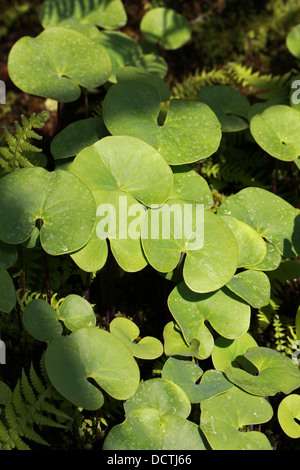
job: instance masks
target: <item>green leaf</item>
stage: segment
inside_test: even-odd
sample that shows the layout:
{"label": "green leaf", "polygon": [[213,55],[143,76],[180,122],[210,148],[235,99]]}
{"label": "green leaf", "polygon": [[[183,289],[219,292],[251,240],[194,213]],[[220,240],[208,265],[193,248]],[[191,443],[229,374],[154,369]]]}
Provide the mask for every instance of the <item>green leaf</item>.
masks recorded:
{"label": "green leaf", "polygon": [[[145,254],[149,262],[157,271],[168,272],[174,269],[180,261],[182,254],[187,253],[184,261],[183,276],[186,283],[192,291],[204,293],[213,291],[223,286],[233,277],[237,267],[237,259],[238,255],[236,242],[232,232],[222,220],[211,212],[204,210],[204,216],[200,206],[196,207],[191,205],[185,206],[184,201],[177,199],[170,199],[165,205],[158,209],[148,210],[142,226],[142,243]],[[185,223],[189,216],[189,224]]]}
{"label": "green leaf", "polygon": [[141,31],[145,39],[150,42],[157,43],[163,48],[169,50],[177,49],[183,46],[190,40],[191,34],[191,26],[186,18],[172,9],[160,7],[152,9],[145,14],[140,24]]}
{"label": "green leaf", "polygon": [[286,39],[286,43],[287,47],[291,53],[292,54],[297,58],[299,59],[300,57],[300,26],[299,24],[295,26],[294,26],[291,31],[287,34]]}
{"label": "green leaf", "polygon": [[194,423],[176,415],[161,415],[157,409],[149,408],[144,408],[140,409],[136,409],[127,414],[125,421],[121,424],[113,427],[109,432],[106,438],[103,446],[103,450],[158,450],[205,450],[206,448],[199,431],[199,427]]}
{"label": "green leaf", "polygon": [[4,243],[0,241],[0,261],[4,266],[7,269],[15,265],[16,262],[18,258],[18,254],[17,249],[15,246]]}
{"label": "green leaf", "polygon": [[264,273],[260,271],[246,270],[235,275],[226,285],[229,289],[242,298],[252,306],[255,308],[260,308],[269,304],[270,302],[271,287],[270,282],[268,276]]}
{"label": "green leaf", "polygon": [[[300,438],[300,427],[299,423],[300,417],[300,395],[293,394],[284,398],[279,405],[278,410],[278,420],[284,432],[290,437],[296,439]],[[295,422],[297,418],[298,422]]]}
{"label": "green leaf", "polygon": [[67,337],[61,336],[49,344],[45,357],[46,370],[53,385],[62,395],[74,404],[85,409],[92,410],[100,408],[104,401],[102,392],[91,383],[89,379],[93,380],[110,395],[118,400],[126,400],[134,394],[138,387],[140,378],[138,366],[126,346],[116,337],[104,330],[94,327],[78,329]]}
{"label": "green leaf", "polygon": [[183,201],[187,203],[196,204],[203,204],[206,209],[213,207],[213,197],[207,181],[202,177],[188,165],[183,165],[181,166],[176,166],[172,168],[174,180],[174,186],[172,196],[171,194],[170,199],[176,199]]}
{"label": "green leaf", "polygon": [[215,292],[204,294],[199,294],[192,291],[183,283],[180,283],[171,293],[168,299],[169,308],[175,320],[181,329],[187,344],[190,344],[192,340],[196,339],[200,342],[199,353],[196,357],[202,359],[209,357],[213,351],[214,343],[213,337],[205,323],[209,322],[213,329],[226,338],[231,339],[235,339],[241,337],[248,331],[250,322],[250,306],[225,287]]}
{"label": "green leaf", "polygon": [[227,198],[222,204],[218,210],[218,214],[234,217],[249,225],[271,244],[275,245],[284,257],[291,258],[300,253],[300,232],[299,228],[300,218],[300,212],[287,202],[280,197],[270,192],[260,188],[249,187],[242,190],[236,194]]}
{"label": "green leaf", "polygon": [[284,161],[292,161],[297,159],[300,154],[300,145],[298,137],[300,130],[300,115],[299,111],[291,107],[284,105],[270,106],[260,114],[256,114],[251,121],[250,126],[251,133],[258,144],[261,147],[269,154],[274,157]]}
{"label": "green leaf", "polygon": [[[162,378],[173,382],[183,389],[191,403],[199,403],[204,400],[217,395],[233,387],[232,383],[228,381],[224,375],[218,371],[212,370],[207,370],[204,374],[200,367],[193,362],[185,360],[173,358],[169,358],[165,364],[162,371]],[[202,376],[201,383],[196,383],[201,376]]]}
{"label": "green leaf", "polygon": [[8,313],[15,307],[16,303],[16,294],[14,284],[12,279],[2,263],[0,261],[0,311],[3,312]]}
{"label": "green leaf", "polygon": [[123,27],[126,23],[127,19],[127,15],[121,0],[94,0],[91,2],[88,0],[45,0],[40,11],[40,20],[44,28],[57,25],[66,19],[74,18],[85,24],[91,23],[106,29],[117,29]]}
{"label": "green leaf", "polygon": [[108,132],[103,122],[103,118],[90,118],[73,122],[66,127],[52,139],[50,149],[55,160],[68,158],[77,155],[82,150],[95,143],[102,138],[108,135]]}
{"label": "green leaf", "polygon": [[[124,136],[110,136],[102,139],[94,145],[87,148],[78,154],[72,166],[72,173],[77,176],[89,187],[91,191],[100,190],[105,190],[110,191],[119,190],[132,196],[143,204],[148,205],[156,204],[160,205],[164,203],[171,194],[173,187],[173,176],[172,171],[160,154],[152,147],[144,142],[134,137]],[[156,185],[159,180],[160,186]]]}
{"label": "green leaf", "polygon": [[180,416],[183,418],[187,418],[191,411],[191,405],[185,393],[181,388],[171,381],[160,378],[154,378],[156,379],[151,379],[141,382],[135,394],[128,400],[124,403],[124,407],[126,414],[136,409],[145,408],[153,408],[158,410],[160,415],[175,415]]}
{"label": "green leaf", "polygon": [[14,84],[23,91],[27,93],[40,96],[62,102],[71,102],[77,100],[81,94],[81,87],[90,88],[96,88],[107,81],[111,73],[111,61],[108,53],[104,47],[96,43],[77,31],[59,27],[54,27],[44,30],[37,38],[24,37],[15,43],[10,52],[8,60],[8,68],[10,77]]}
{"label": "green leaf", "polygon": [[247,224],[238,220],[233,217],[225,216],[221,216],[222,220],[226,223],[234,235],[238,246],[238,268],[243,267],[245,268],[252,265],[256,265],[263,261],[265,257],[267,252],[267,248],[265,243],[262,237],[251,227]]}
{"label": "green leaf", "polygon": [[273,414],[272,406],[263,397],[255,397],[236,387],[234,387],[224,393],[207,400],[201,403],[201,415],[200,426],[213,450],[271,450],[270,442],[264,434],[256,431],[244,431],[239,429],[245,426],[264,423],[270,420]]}
{"label": "green leaf", "polygon": [[245,266],[249,269],[252,269],[266,271],[272,271],[277,269],[280,264],[282,259],[279,250],[273,245],[267,242],[265,242],[266,250],[266,254],[263,260],[259,263],[251,266],[251,265]]}
{"label": "green leaf", "polygon": [[[215,342],[214,349],[212,353],[212,359],[214,367],[218,370],[224,372],[225,368],[229,366],[236,367],[240,367],[240,364],[244,369],[249,366],[249,362],[245,360],[243,355],[247,350],[249,348],[258,346],[256,342],[252,336],[248,333],[247,333],[241,337],[234,340],[227,339],[222,337],[217,338]],[[251,371],[255,371],[256,369],[252,367]]]}
{"label": "green leaf", "polygon": [[90,303],[86,300],[78,295],[70,294],[64,299],[59,308],[59,318],[63,321],[65,325],[70,331],[74,331],[81,328],[90,327],[96,325],[96,318],[92,307]]}
{"label": "green leaf", "polygon": [[41,299],[35,299],[30,302],[25,308],[23,315],[23,322],[26,329],[34,338],[40,341],[51,341],[58,337],[62,334],[63,329],[62,325],[59,321],[59,315],[57,311],[45,301]]}
{"label": "green leaf", "polygon": [[249,127],[248,120],[248,115],[250,108],[250,104],[248,100],[235,89],[227,85],[206,85],[201,88],[199,95],[200,100],[208,105],[215,113],[221,124],[222,132],[235,132],[243,130]]}
{"label": "green leaf", "polygon": [[156,89],[160,96],[160,101],[164,102],[170,99],[170,91],[165,81],[158,75],[152,73],[146,69],[144,70],[136,66],[124,66],[119,68],[116,74],[116,79],[118,82],[127,81],[131,81],[140,82],[153,87]]}
{"label": "green leaf", "polygon": [[114,318],[110,324],[110,332],[115,336],[121,340],[128,348],[134,357],[145,359],[155,359],[159,357],[163,354],[163,347],[161,342],[156,338],[148,336],[141,339],[137,342],[134,341],[139,337],[140,331],[136,324],[126,318],[118,317]]}
{"label": "green leaf", "polygon": [[279,392],[287,394],[300,386],[300,376],[298,368],[289,357],[283,355],[275,350],[263,347],[254,347],[249,349],[244,353],[244,357],[256,367],[258,374],[254,376],[243,370],[227,366],[224,371],[228,379],[239,387],[252,394],[262,396],[272,396]]}
{"label": "green leaf", "polygon": [[164,351],[167,356],[173,356],[177,355],[182,356],[197,356],[199,352],[199,342],[197,339],[193,339],[190,344],[186,342],[179,327],[177,326],[175,322],[168,322],[165,326],[163,331],[164,343]]}
{"label": "green leaf", "polygon": [[43,224],[40,233],[41,243],[45,251],[51,255],[59,255],[69,253],[77,250],[84,246],[90,239],[94,227],[96,212],[95,201],[90,191],[80,180],[68,172],[61,170],[50,172],[44,169],[36,167],[37,168],[20,169],[7,175],[0,180],[0,197],[1,201],[0,214],[0,239],[6,243],[19,244],[29,239],[36,226],[36,222],[41,220]]}
{"label": "green leaf", "polygon": [[91,326],[95,326],[96,322],[96,317],[90,304],[86,300],[79,296],[74,294],[70,294],[62,302],[58,310],[49,305],[46,301],[39,299],[32,300],[24,309],[23,318],[24,325],[27,330],[32,336],[40,341],[51,341],[60,336],[63,330],[62,323],[71,331]]}
{"label": "green leaf", "polygon": [[176,99],[171,100],[168,112],[163,125],[158,124],[160,108],[160,95],[155,88],[147,84],[127,80],[113,85],[109,90],[103,102],[103,116],[105,124],[112,135],[130,135],[140,138],[156,148],[170,165],[180,165],[207,158],[218,149],[221,138],[220,124],[215,115],[206,104],[195,101]]}

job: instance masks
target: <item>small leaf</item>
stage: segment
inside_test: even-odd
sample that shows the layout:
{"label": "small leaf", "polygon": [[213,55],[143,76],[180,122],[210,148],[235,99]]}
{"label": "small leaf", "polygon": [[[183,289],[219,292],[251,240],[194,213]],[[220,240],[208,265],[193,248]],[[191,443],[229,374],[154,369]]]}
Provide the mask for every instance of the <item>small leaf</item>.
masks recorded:
{"label": "small leaf", "polygon": [[118,317],[114,318],[110,324],[110,332],[115,336],[119,338],[128,348],[134,357],[137,357],[143,359],[155,359],[159,357],[163,354],[163,347],[160,341],[156,338],[148,336],[141,339],[137,342],[134,341],[139,337],[140,332],[138,327],[130,320],[126,318]]}
{"label": "small leaf", "polygon": [[92,307],[90,303],[86,300],[78,295],[70,294],[64,299],[59,308],[59,318],[63,321],[65,325],[70,331],[74,331],[78,329],[96,325],[96,318]]}
{"label": "small leaf", "polygon": [[51,341],[58,337],[62,334],[63,329],[61,324],[59,321],[59,315],[57,311],[45,301],[41,299],[35,299],[30,302],[25,308],[23,315],[23,319],[24,325],[27,331],[35,338],[40,341]]}
{"label": "small leaf", "polygon": [[175,355],[184,356],[197,356],[199,352],[199,342],[197,339],[193,339],[190,344],[186,342],[179,327],[177,326],[175,322],[170,322],[165,325],[163,332],[164,342],[164,351],[167,356],[177,356]]}
{"label": "small leaf", "polygon": [[152,9],[145,14],[140,24],[141,31],[145,39],[150,42],[157,43],[164,49],[177,49],[183,46],[190,40],[191,34],[191,28],[189,22],[185,17],[171,9],[162,7]]}
{"label": "small leaf", "polygon": [[300,154],[300,146],[298,137],[300,130],[300,112],[293,108],[285,105],[270,106],[260,114],[256,114],[251,121],[250,128],[252,135],[260,147],[272,156],[280,160],[287,161],[292,161],[297,159]]}
{"label": "small leaf", "polygon": [[[284,432],[290,437],[295,439],[300,438],[300,426],[299,422],[300,418],[300,395],[293,394],[284,398],[279,405],[278,410],[278,420]],[[297,423],[296,418],[298,421]]]}
{"label": "small leaf", "polygon": [[[248,348],[257,346],[256,342],[249,333],[247,333],[241,337],[234,340],[227,339],[222,337],[217,338],[215,342],[214,349],[212,353],[212,359],[214,367],[218,370],[223,372],[227,366],[240,367],[240,365],[245,369],[249,367],[249,363],[245,359],[243,355],[247,350]],[[252,371],[255,371],[256,369],[252,367]]]}

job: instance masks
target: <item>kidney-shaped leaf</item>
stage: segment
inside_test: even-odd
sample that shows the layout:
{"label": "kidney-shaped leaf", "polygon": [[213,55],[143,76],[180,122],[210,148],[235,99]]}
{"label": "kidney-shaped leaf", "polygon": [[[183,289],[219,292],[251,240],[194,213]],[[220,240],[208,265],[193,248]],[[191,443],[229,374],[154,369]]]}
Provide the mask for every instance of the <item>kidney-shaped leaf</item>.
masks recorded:
{"label": "kidney-shaped leaf", "polygon": [[160,109],[160,96],[157,90],[153,87],[144,83],[127,80],[113,85],[108,92],[103,103],[103,116],[105,124],[112,135],[130,135],[140,138],[156,148],[170,165],[180,165],[207,158],[218,149],[221,137],[220,123],[211,109],[203,102],[178,99],[171,100],[168,112],[163,125],[159,125],[158,121]]}
{"label": "kidney-shaped leaf", "polygon": [[188,42],[191,36],[191,26],[186,18],[172,9],[161,7],[152,9],[145,14],[141,22],[141,31],[145,39],[150,42],[157,43],[163,48],[168,50],[171,49],[178,49]]}
{"label": "kidney-shaped leaf", "polygon": [[[278,408],[278,420],[284,432],[290,437],[295,439],[300,438],[300,426],[299,422],[300,418],[300,395],[293,394],[284,398],[281,402]],[[297,423],[296,418],[298,421]]]}
{"label": "kidney-shaped leaf", "polygon": [[236,194],[228,197],[222,204],[218,211],[219,215],[231,216],[246,223],[256,230],[259,234],[272,244],[276,246],[282,255],[288,258],[296,256],[300,251],[300,232],[299,228],[300,222],[300,212],[287,202],[280,197],[270,192],[260,188],[249,187],[242,190]]}
{"label": "kidney-shaped leaf", "polygon": [[174,358],[169,358],[165,364],[162,371],[162,378],[173,382],[183,389],[188,397],[191,403],[199,403],[204,400],[212,397],[224,392],[233,387],[233,384],[227,380],[225,376],[220,371],[210,370],[206,371],[203,375],[200,383],[196,383],[199,379],[203,372],[199,366],[193,362]]}
{"label": "kidney-shaped leaf", "polygon": [[110,332],[115,336],[119,338],[129,349],[134,357],[137,357],[143,359],[155,359],[159,357],[163,354],[163,347],[161,342],[157,338],[148,336],[141,339],[137,342],[134,341],[139,337],[140,331],[137,325],[127,318],[118,317],[114,318],[110,324]]}
{"label": "kidney-shaped leaf", "polygon": [[287,394],[300,386],[300,374],[297,365],[293,363],[291,359],[275,350],[264,347],[254,347],[249,349],[244,353],[244,357],[256,367],[257,371],[257,375],[253,375],[241,369],[231,367],[231,366],[226,367],[224,371],[229,380],[249,393],[261,396],[272,396],[279,392]]}
{"label": "kidney-shaped leaf", "polygon": [[89,23],[108,29],[115,29],[123,27],[126,23],[127,19],[127,15],[121,0],[93,0],[92,2],[89,0],[45,0],[40,11],[40,19],[43,26],[45,28],[59,24],[65,20],[75,18],[84,24]]}
{"label": "kidney-shaped leaf", "polygon": [[1,201],[0,214],[0,239],[6,243],[19,244],[29,239],[36,227],[35,223],[41,219],[43,224],[40,233],[41,244],[46,252],[52,255],[60,255],[78,250],[88,242],[94,227],[96,212],[96,205],[93,196],[86,186],[77,178],[68,172],[61,170],[50,172],[41,168],[25,168],[9,174],[2,178],[0,182],[0,197]]}
{"label": "kidney-shaped leaf", "polygon": [[230,339],[234,339],[243,336],[248,330],[250,322],[250,306],[248,305],[225,287],[215,292],[207,294],[201,294],[191,291],[184,283],[180,283],[171,293],[168,299],[169,308],[171,312],[182,331],[187,344],[190,344],[193,339],[198,339],[200,343],[199,349],[199,353],[196,357],[201,359],[207,358],[212,352],[214,345],[214,341],[211,333],[205,324],[207,320],[215,330],[221,335]]}
{"label": "kidney-shaped leaf", "polygon": [[299,111],[288,106],[284,105],[270,106],[260,114],[256,114],[251,121],[250,128],[252,135],[258,144],[269,154],[274,157],[284,161],[291,161],[296,160],[300,154],[299,131],[300,133],[300,115]]}
{"label": "kidney-shaped leaf", "polygon": [[119,400],[126,400],[134,394],[138,387],[140,378],[139,369],[133,357],[127,347],[116,337],[104,330],[94,327],[78,329],[67,337],[61,336],[49,344],[45,357],[46,370],[53,385],[62,395],[74,404],[85,409],[94,410],[100,408],[103,404],[104,399],[101,390],[93,385],[88,379],[92,379],[110,395]]}
{"label": "kidney-shaped leaf", "polygon": [[213,450],[272,450],[271,445],[265,434],[255,431],[241,431],[238,429],[248,425],[253,425],[267,422],[272,418],[273,412],[272,407],[265,398],[253,396],[236,387],[234,387],[222,394],[214,397],[201,403],[201,417],[200,426]]}
{"label": "kidney-shaped leaf", "polygon": [[102,450],[155,450],[207,450],[200,433],[198,425],[179,416],[175,415],[161,415],[159,410],[151,408],[143,408],[141,409],[135,409],[128,413],[125,420],[122,424],[113,427],[106,437]]}
{"label": "kidney-shaped leaf", "polygon": [[18,88],[27,93],[53,99],[62,102],[69,102],[77,100],[81,93],[81,86],[86,88],[99,86],[107,81],[111,73],[111,61],[108,53],[102,45],[96,43],[77,31],[70,29],[58,27],[46,29],[37,38],[24,37],[15,43],[10,52],[8,62],[8,67],[10,78]]}

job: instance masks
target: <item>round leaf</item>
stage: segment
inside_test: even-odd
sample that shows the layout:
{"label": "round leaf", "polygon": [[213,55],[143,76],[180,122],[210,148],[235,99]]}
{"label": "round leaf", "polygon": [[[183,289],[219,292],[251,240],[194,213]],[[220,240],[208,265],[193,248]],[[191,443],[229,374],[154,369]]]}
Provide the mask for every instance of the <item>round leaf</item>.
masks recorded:
{"label": "round leaf", "polygon": [[[290,437],[295,439],[300,438],[300,427],[299,423],[300,417],[300,395],[293,394],[284,398],[281,402],[278,408],[278,420],[284,432]],[[297,418],[298,422],[295,422]]]}
{"label": "round leaf", "polygon": [[45,301],[41,299],[35,299],[30,302],[25,308],[23,315],[23,319],[24,325],[27,331],[35,338],[40,341],[51,341],[58,337],[62,334],[63,327],[59,321],[59,315],[57,311]]}
{"label": "round leaf", "polygon": [[289,50],[296,58],[300,58],[300,25],[295,25],[292,29],[288,34],[286,38],[286,44]]}
{"label": "round leaf", "polygon": [[297,159],[300,154],[300,145],[298,136],[300,131],[300,112],[291,107],[283,105],[278,105],[269,107],[260,114],[256,114],[251,121],[250,128],[252,135],[258,144],[269,154],[274,157],[284,161],[292,161]]}
{"label": "round leaf", "polygon": [[60,255],[78,250],[88,242],[94,227],[96,211],[95,201],[90,191],[80,180],[68,172],[61,170],[50,172],[44,169],[36,167],[21,169],[7,175],[0,180],[0,197],[1,201],[0,214],[0,239],[6,243],[19,244],[29,239],[35,228],[35,223],[41,219],[43,223],[40,233],[41,243],[45,251],[51,255]]}
{"label": "round leaf", "polygon": [[175,322],[170,322],[165,325],[163,332],[164,342],[164,351],[167,356],[173,356],[177,355],[182,356],[196,356],[199,352],[199,341],[195,339],[190,342],[192,343],[187,344],[184,338],[180,329]]}
{"label": "round leaf", "polygon": [[118,317],[114,318],[110,324],[110,332],[115,336],[119,338],[128,348],[134,357],[137,357],[143,359],[155,359],[159,357],[163,354],[163,347],[160,341],[156,338],[147,336],[141,339],[137,342],[134,341],[139,337],[140,332],[138,327],[130,320],[126,318]]}
{"label": "round leaf", "polygon": [[27,93],[40,96],[62,102],[69,102],[77,100],[81,94],[80,87],[91,88],[98,87],[107,81],[111,73],[111,61],[108,53],[104,47],[96,43],[77,31],[59,27],[55,27],[44,30],[37,38],[25,37],[21,38],[12,48],[9,55],[8,66],[10,78],[18,88]]}
{"label": "round leaf", "polygon": [[113,85],[108,92],[103,103],[103,116],[105,124],[112,135],[130,135],[140,138],[156,148],[170,165],[181,165],[209,157],[218,149],[221,138],[220,124],[214,113],[206,104],[195,101],[176,99],[171,100],[169,108],[164,124],[160,126],[158,122],[160,107],[160,96],[156,89],[147,84],[128,80]]}
{"label": "round leaf", "polygon": [[187,165],[180,166],[176,166],[172,168],[174,180],[174,185],[173,192],[170,199],[178,199],[185,202],[193,204],[203,204],[205,208],[211,208],[213,205],[213,199],[211,191],[208,184],[204,178],[200,176],[197,172],[193,170]]}
{"label": "round leaf", "polygon": [[265,398],[252,396],[236,387],[234,387],[222,394],[214,397],[201,403],[201,416],[200,427],[211,446],[213,450],[272,450],[271,446],[266,436],[262,433],[255,431],[246,432],[238,430],[247,425],[253,425],[263,423],[269,421],[273,415],[273,411],[271,406]]}
{"label": "round leaf", "polygon": [[138,387],[140,378],[138,366],[126,346],[114,336],[104,330],[92,327],[77,330],[66,337],[62,336],[50,343],[46,352],[45,359],[46,370],[53,385],[63,396],[77,406],[90,410],[99,409],[103,404],[103,393],[87,379],[92,379],[110,395],[119,400],[126,400],[134,394]]}
{"label": "round leaf", "polygon": [[78,329],[96,325],[96,318],[92,307],[90,303],[86,300],[78,295],[70,294],[64,299],[59,308],[59,314],[60,320],[62,320],[67,328],[72,331],[74,331]]}
{"label": "round leaf", "polygon": [[150,42],[157,43],[164,49],[177,49],[181,47],[189,41],[191,36],[191,28],[187,19],[183,16],[171,9],[161,7],[152,9],[145,14],[140,24],[141,31],[145,39]]}

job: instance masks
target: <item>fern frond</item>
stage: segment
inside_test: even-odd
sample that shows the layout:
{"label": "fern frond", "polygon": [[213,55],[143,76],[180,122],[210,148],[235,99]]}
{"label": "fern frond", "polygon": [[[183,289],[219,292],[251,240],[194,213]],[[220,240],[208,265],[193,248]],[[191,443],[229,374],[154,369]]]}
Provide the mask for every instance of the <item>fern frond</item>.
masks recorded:
{"label": "fern frond", "polygon": [[22,374],[6,404],[4,410],[4,415],[0,419],[0,443],[2,450],[10,450],[14,449],[23,450],[31,450],[27,441],[32,441],[40,445],[49,445],[40,434],[40,427],[47,426],[62,428],[67,427],[56,420],[61,417],[65,422],[71,418],[60,410],[60,402],[64,400],[55,390],[49,380],[41,362],[41,370],[42,378],[37,374],[32,364],[30,368],[29,377],[22,369]]}
{"label": "fern frond", "polygon": [[23,115],[21,117],[21,124],[15,121],[15,128],[14,133],[9,132],[5,127],[3,136],[6,143],[6,147],[0,147],[0,166],[4,170],[5,174],[13,171],[19,168],[30,167],[34,166],[28,158],[31,154],[43,151],[30,142],[31,139],[40,140],[43,138],[32,129],[35,128],[42,128],[50,115],[44,111],[36,115],[34,112],[28,119]]}

